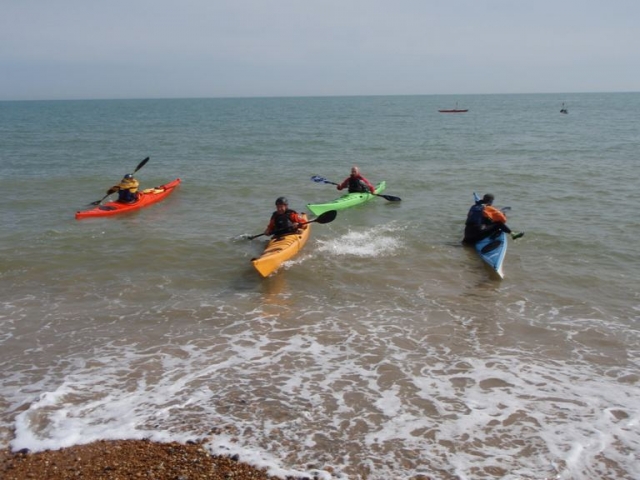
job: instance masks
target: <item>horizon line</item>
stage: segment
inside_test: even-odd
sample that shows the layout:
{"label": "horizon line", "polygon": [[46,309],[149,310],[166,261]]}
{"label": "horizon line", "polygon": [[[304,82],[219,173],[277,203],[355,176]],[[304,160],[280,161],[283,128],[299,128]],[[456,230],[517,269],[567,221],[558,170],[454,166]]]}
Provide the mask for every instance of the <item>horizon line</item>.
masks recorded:
{"label": "horizon line", "polygon": [[640,93],[640,91],[587,91],[565,92],[546,92],[492,93],[450,93],[428,94],[424,93],[408,94],[353,94],[299,95],[258,95],[236,96],[194,96],[158,97],[106,97],[84,98],[64,98],[0,99],[0,102],[36,102],[40,101],[44,102],[67,101],[121,101],[144,100],[210,100],[253,99],[283,99],[306,98],[342,98],[365,97],[406,97],[429,96],[460,96],[458,97],[469,96],[520,95],[567,95],[590,94],[619,94]]}

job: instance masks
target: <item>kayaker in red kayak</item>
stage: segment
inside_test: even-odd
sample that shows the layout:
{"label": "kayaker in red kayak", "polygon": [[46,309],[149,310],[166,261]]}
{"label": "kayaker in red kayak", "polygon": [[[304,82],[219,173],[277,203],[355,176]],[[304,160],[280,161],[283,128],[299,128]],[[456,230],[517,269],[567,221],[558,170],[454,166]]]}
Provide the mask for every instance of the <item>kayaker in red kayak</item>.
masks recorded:
{"label": "kayaker in red kayak", "polygon": [[375,186],[370,183],[366,178],[361,175],[358,167],[354,165],[351,169],[351,175],[337,185],[337,190],[342,190],[348,186],[348,193],[365,192],[375,193]]}
{"label": "kayaker in red kayak", "polygon": [[118,185],[112,187],[106,192],[109,194],[118,192],[118,202],[127,204],[134,203],[138,200],[138,192],[139,184],[138,180],[134,178],[133,174],[126,174]]}
{"label": "kayaker in red kayak", "polygon": [[271,235],[275,233],[282,235],[290,233],[295,233],[300,228],[306,229],[307,227],[305,220],[302,216],[295,211],[288,208],[288,200],[284,197],[280,197],[275,201],[276,210],[272,215],[269,223],[265,231],[265,235]]}
{"label": "kayaker in red kayak", "polygon": [[482,199],[477,201],[475,205],[470,208],[465,225],[465,229],[463,243],[472,245],[485,238],[497,231],[502,231],[510,235],[514,240],[523,236],[525,232],[513,233],[506,223],[507,219],[503,212],[492,206],[494,199],[494,195],[490,194],[485,194]]}

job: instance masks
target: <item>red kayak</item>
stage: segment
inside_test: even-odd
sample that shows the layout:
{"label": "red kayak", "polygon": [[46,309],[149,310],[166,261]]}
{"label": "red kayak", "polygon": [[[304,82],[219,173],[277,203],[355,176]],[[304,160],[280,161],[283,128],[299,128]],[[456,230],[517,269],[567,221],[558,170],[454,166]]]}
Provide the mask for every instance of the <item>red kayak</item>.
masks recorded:
{"label": "red kayak", "polygon": [[181,180],[178,178],[171,182],[154,188],[146,189],[140,192],[139,198],[136,202],[128,204],[122,203],[116,201],[103,204],[91,209],[76,212],[75,218],[78,219],[109,216],[129,212],[140,209],[161,201],[171,194],[176,187],[180,184]]}

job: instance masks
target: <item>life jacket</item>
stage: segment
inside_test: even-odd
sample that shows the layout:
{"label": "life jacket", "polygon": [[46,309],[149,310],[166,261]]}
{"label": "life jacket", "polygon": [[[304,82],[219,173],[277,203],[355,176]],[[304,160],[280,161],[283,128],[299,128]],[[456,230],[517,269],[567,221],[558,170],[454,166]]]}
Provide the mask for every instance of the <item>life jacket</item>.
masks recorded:
{"label": "life jacket", "polygon": [[137,201],[138,199],[138,193],[132,191],[127,189],[120,189],[118,192],[118,202],[125,203],[133,203]]}
{"label": "life jacket", "polygon": [[294,222],[291,221],[291,214],[297,214],[294,210],[287,209],[284,213],[280,214],[277,211],[272,214],[272,218],[274,222],[274,233],[281,234],[288,233],[292,233],[296,231],[293,224]]}
{"label": "life jacket", "polygon": [[370,192],[368,186],[361,180],[359,176],[357,177],[349,176],[348,193],[365,192]]}
{"label": "life jacket", "polygon": [[477,203],[470,208],[465,225],[470,226],[479,226],[491,223],[485,216],[483,212],[484,210],[484,205],[481,203]]}
{"label": "life jacket", "polygon": [[123,179],[119,185],[119,192],[118,201],[122,203],[135,203],[138,199],[138,192],[139,182],[135,179]]}

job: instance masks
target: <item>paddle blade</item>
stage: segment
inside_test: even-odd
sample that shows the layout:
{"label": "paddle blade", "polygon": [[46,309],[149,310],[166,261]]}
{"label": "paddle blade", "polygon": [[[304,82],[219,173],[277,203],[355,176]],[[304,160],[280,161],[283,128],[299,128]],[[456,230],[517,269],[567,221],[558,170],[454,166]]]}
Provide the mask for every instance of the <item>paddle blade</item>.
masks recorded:
{"label": "paddle blade", "polygon": [[401,198],[396,196],[389,195],[383,194],[376,194],[376,195],[384,198],[389,201],[393,202],[397,202],[401,201]]}
{"label": "paddle blade", "polygon": [[335,210],[332,210],[325,212],[312,221],[312,222],[316,222],[322,224],[330,223],[331,222],[335,219],[337,215],[337,211]]}
{"label": "paddle blade", "polygon": [[92,202],[88,205],[91,205],[96,206],[101,204],[107,197],[113,193],[114,193],[111,188],[105,196],[101,199],[97,201]]}
{"label": "paddle blade", "polygon": [[135,167],[134,173],[141,169],[150,159],[150,157],[147,157],[141,161],[136,168]]}
{"label": "paddle blade", "polygon": [[322,183],[327,184],[338,185],[337,183],[329,181],[323,177],[315,175],[311,177],[311,180],[317,183]]}

